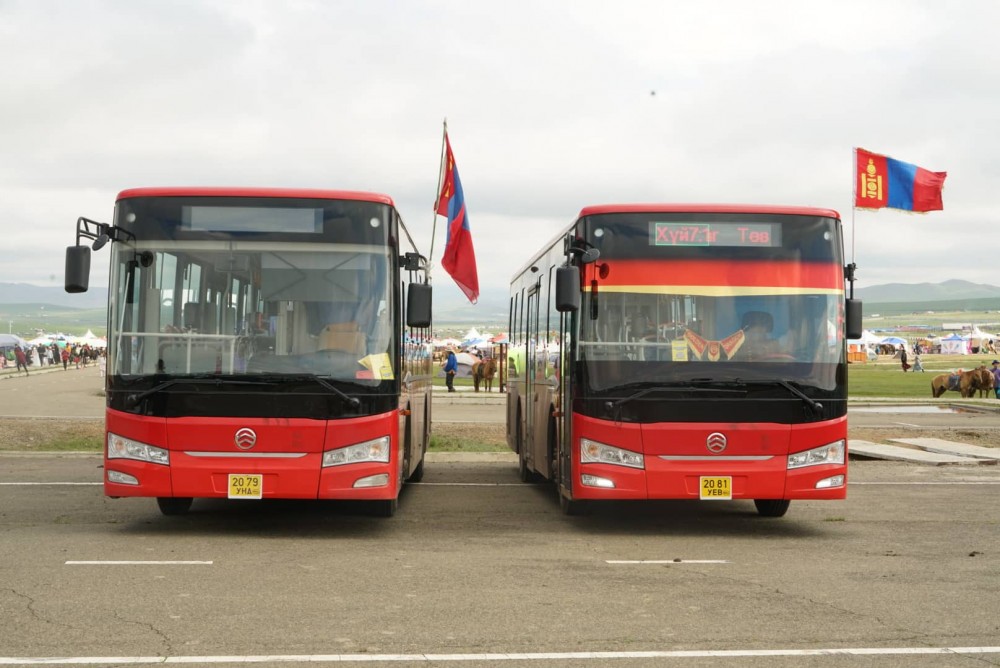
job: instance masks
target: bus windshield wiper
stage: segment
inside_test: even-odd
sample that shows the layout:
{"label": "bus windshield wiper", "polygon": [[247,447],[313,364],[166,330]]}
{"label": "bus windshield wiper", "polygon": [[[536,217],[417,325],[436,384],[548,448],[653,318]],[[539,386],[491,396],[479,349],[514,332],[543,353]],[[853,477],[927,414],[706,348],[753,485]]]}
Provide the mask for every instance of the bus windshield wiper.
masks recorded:
{"label": "bus windshield wiper", "polygon": [[304,374],[295,376],[282,376],[281,381],[293,380],[302,381],[313,381],[332,392],[343,400],[351,409],[356,409],[360,407],[361,401],[356,397],[351,396],[344,392],[322,377],[312,375]]}
{"label": "bus windshield wiper", "polygon": [[677,381],[666,383],[656,383],[652,382],[632,383],[623,387],[639,389],[637,391],[610,404],[610,407],[619,408],[624,404],[630,401],[655,392],[716,392],[745,394],[744,390],[732,388],[719,387],[709,379],[693,379],[684,381]]}
{"label": "bus windshield wiper", "polygon": [[818,416],[822,414],[824,408],[822,404],[808,396],[797,387],[786,380],[780,379],[766,379],[744,380],[737,379],[735,382],[750,385],[775,385],[780,386],[786,389],[792,394],[799,398]]}
{"label": "bus windshield wiper", "polygon": [[201,376],[197,377],[180,377],[167,380],[151,388],[136,394],[131,394],[126,398],[126,402],[129,407],[133,407],[137,405],[144,399],[174,385],[180,384],[203,385],[213,385],[220,386],[224,384],[229,385],[235,384],[242,385],[262,385],[267,383],[260,381],[236,380],[214,376]]}

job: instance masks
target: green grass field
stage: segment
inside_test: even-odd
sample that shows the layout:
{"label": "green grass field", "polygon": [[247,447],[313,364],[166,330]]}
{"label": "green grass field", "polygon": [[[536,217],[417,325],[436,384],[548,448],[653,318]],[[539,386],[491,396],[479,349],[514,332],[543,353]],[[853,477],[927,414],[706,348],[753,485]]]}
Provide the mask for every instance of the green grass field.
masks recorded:
{"label": "green grass field", "polygon": [[[850,397],[923,398],[931,399],[930,382],[935,375],[961,370],[968,370],[984,364],[989,368],[994,357],[979,355],[921,355],[925,373],[902,372],[899,360],[884,356],[880,357],[878,361],[866,363],[853,363],[848,366],[848,393]],[[454,383],[456,387],[473,387],[472,378],[456,378]],[[445,387],[445,379],[434,377],[433,384],[437,387]],[[960,397],[954,392],[948,392],[942,399],[955,399]]]}
{"label": "green grass field", "polygon": [[[899,360],[886,357],[882,357],[876,362],[850,364],[848,372],[848,393],[850,397],[931,398],[930,380],[936,375],[959,370],[968,370],[984,364],[989,368],[994,357],[979,355],[922,355],[921,358],[925,369],[925,373],[902,372]],[[960,396],[954,392],[947,392],[942,399],[954,399]]]}

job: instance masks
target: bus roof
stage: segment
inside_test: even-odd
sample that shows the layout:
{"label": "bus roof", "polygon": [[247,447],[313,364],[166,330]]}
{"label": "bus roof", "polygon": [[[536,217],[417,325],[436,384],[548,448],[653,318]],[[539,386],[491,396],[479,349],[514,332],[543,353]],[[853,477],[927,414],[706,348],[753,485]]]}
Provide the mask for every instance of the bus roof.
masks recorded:
{"label": "bus roof", "polygon": [[386,204],[395,207],[392,198],[387,195],[369,192],[313,189],[235,187],[147,187],[122,190],[118,195],[116,201],[133,198],[146,197],[246,197],[351,200]]}
{"label": "bus roof", "polygon": [[750,204],[689,204],[667,203],[630,203],[628,204],[609,204],[595,205],[584,207],[579,214],[579,218],[593,215],[619,213],[728,213],[796,215],[830,217],[840,219],[840,215],[836,210],[812,207],[786,206]]}

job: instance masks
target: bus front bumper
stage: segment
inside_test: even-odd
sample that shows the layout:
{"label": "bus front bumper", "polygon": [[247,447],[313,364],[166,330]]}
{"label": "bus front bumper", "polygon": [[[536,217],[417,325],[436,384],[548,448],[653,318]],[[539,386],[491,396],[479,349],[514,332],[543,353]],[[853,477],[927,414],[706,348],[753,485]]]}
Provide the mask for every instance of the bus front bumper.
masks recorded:
{"label": "bus front bumper", "polygon": [[[741,460],[667,458],[647,456],[644,470],[601,464],[580,464],[573,482],[573,497],[581,499],[702,499],[842,499],[846,497],[847,465],[822,465],[791,469],[787,469],[787,458],[783,456]],[[730,481],[729,493],[718,497],[705,496],[703,484],[704,478],[724,478]]]}
{"label": "bus front bumper", "polygon": [[322,453],[305,453],[296,458],[243,458],[239,459],[196,457],[174,452],[170,466],[124,459],[107,460],[103,491],[107,497],[163,497],[230,498],[230,475],[257,474],[262,475],[261,498],[364,500],[383,500],[396,498],[398,491],[398,474],[394,463],[366,463],[321,468]]}

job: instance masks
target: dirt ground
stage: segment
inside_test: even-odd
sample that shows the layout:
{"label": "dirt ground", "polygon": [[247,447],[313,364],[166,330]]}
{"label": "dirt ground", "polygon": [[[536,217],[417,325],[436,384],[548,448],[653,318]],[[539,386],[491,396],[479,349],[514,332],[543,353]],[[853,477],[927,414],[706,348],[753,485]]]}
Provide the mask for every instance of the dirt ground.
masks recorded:
{"label": "dirt ground", "polygon": [[[103,419],[13,418],[0,418],[0,451],[98,450],[102,444],[103,434]],[[849,438],[885,443],[889,443],[891,439],[913,437],[937,438],[986,447],[997,447],[1000,442],[1000,429],[961,429],[918,429],[894,428],[867,428],[849,429]],[[442,423],[434,425],[433,435],[474,441],[495,446],[498,451],[506,451],[505,428],[503,424]]]}

